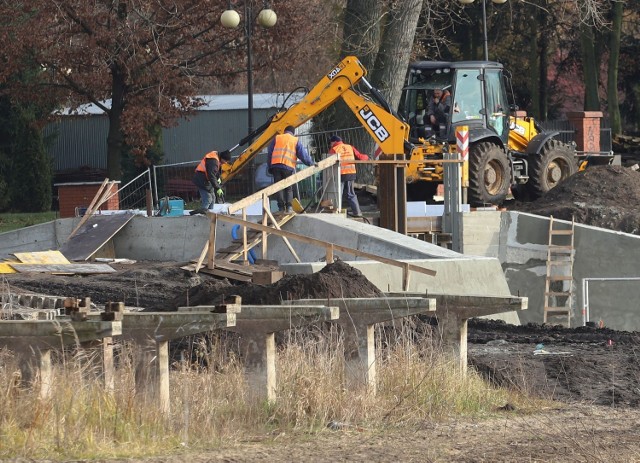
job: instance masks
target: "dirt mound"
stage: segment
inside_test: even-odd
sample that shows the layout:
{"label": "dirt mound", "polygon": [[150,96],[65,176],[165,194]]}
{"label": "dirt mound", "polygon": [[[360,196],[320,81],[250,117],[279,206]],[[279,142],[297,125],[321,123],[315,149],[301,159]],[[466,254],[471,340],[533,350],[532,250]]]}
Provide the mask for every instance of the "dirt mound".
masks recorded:
{"label": "dirt mound", "polygon": [[320,271],[312,274],[294,275],[288,275],[272,285],[264,285],[248,284],[235,286],[211,280],[189,289],[187,293],[176,297],[173,302],[174,307],[189,305],[212,305],[222,303],[227,296],[236,295],[242,296],[242,304],[257,305],[278,305],[284,300],[306,299],[353,298],[379,297],[384,294],[374,285],[358,270],[339,260],[327,265]]}
{"label": "dirt mound", "polygon": [[640,173],[629,168],[618,166],[593,166],[570,177],[548,192],[537,200],[529,203],[519,202],[509,205],[509,209],[545,216],[552,216],[559,219],[570,220],[574,217],[577,223],[585,224],[635,234],[640,234],[640,210],[636,207],[640,202]]}
{"label": "dirt mound", "polygon": [[635,352],[640,344],[640,333],[611,330],[607,328],[579,327],[569,329],[559,326],[532,324],[516,326],[493,320],[473,319],[469,321],[469,364],[488,380],[501,387],[515,388],[537,396],[558,400],[570,403],[585,402],[601,405],[640,407],[640,389],[636,388],[639,365]]}

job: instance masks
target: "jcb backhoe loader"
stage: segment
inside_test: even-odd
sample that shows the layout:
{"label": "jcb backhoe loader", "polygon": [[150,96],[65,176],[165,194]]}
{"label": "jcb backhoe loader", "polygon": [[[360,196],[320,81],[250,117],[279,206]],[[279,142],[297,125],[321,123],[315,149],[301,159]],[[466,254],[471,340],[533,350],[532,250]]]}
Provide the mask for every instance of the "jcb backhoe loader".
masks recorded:
{"label": "jcb backhoe loader", "polygon": [[[577,171],[580,158],[586,155],[577,152],[574,146],[553,138],[560,132],[543,131],[533,118],[517,116],[516,108],[508,104],[502,65],[494,62],[478,61],[445,62],[424,61],[414,63],[410,66],[407,85],[404,91],[400,113],[407,116],[410,127],[410,141],[420,143],[430,140],[425,159],[440,159],[443,152],[455,148],[455,129],[459,126],[469,126],[469,181],[468,198],[471,205],[500,204],[505,200],[510,186],[530,199],[537,198]],[[442,182],[442,167],[418,163],[409,164],[407,173],[409,199],[432,194],[433,188],[425,188],[421,181]],[[446,89],[451,95],[450,110],[442,127],[431,127],[428,102],[436,89]],[[411,159],[420,161],[422,153],[412,152]],[[609,162],[611,157],[602,156],[599,161]]]}

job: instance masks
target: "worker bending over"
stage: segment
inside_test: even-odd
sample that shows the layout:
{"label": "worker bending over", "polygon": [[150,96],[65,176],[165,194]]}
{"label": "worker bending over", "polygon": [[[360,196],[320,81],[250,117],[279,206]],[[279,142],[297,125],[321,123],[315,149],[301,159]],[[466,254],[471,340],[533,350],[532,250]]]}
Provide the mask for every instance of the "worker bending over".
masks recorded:
{"label": "worker bending over", "polygon": [[354,190],[354,182],[356,178],[356,167],[354,163],[350,162],[356,158],[360,160],[369,160],[368,156],[359,152],[356,148],[351,145],[344,143],[339,136],[334,135],[330,138],[331,146],[328,154],[338,154],[340,162],[340,171],[341,189],[351,210],[351,214],[355,217],[362,217],[362,215],[357,197]]}
{"label": "worker bending over", "polygon": [[195,170],[194,176],[192,180],[197,187],[200,195],[202,209],[211,209],[215,203],[216,197],[222,200],[223,192],[218,177],[220,170],[221,163],[230,161],[230,151],[224,151],[220,153],[216,151],[212,151],[207,153],[198,165]]}
{"label": "worker bending over", "polygon": [[[287,126],[282,134],[277,135],[271,143],[268,149],[268,159],[267,163],[269,172],[274,178],[274,184],[289,177],[296,172],[297,159],[309,166],[318,166],[309,155],[306,149],[299,141],[295,134],[295,128],[291,126]],[[292,204],[293,196],[292,184],[284,189],[277,192],[277,202],[279,211],[293,212]]]}

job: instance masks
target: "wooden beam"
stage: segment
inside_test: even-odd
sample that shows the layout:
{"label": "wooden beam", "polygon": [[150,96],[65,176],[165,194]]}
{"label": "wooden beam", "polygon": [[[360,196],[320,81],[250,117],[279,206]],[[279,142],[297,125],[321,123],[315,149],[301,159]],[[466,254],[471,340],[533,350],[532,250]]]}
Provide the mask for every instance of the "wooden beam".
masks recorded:
{"label": "wooden beam", "polygon": [[[268,226],[268,220],[270,213],[270,201],[268,195],[263,195],[262,199],[263,215],[263,225]],[[262,233],[262,259],[266,260],[268,255],[267,250],[268,252],[267,243],[268,233],[263,230]]]}
{"label": "wooden beam", "polygon": [[338,159],[338,155],[333,155],[319,162],[317,167],[310,167],[298,172],[287,178],[265,188],[232,204],[228,208],[228,213],[231,214],[251,205],[261,199],[262,195],[266,195],[269,196],[304,179],[309,177],[337,163]]}
{"label": "wooden beam", "polygon": [[216,239],[217,221],[215,216],[211,217],[209,238],[208,257],[207,265],[208,269],[213,269],[215,264],[214,261],[215,255]]}
{"label": "wooden beam", "polygon": [[[297,263],[300,263],[301,261],[291,244],[287,238],[283,236],[282,238],[286,246],[287,246]],[[278,230],[281,230],[280,226],[274,217],[268,209],[267,213],[273,224],[273,227]]]}
{"label": "wooden beam", "polygon": [[204,260],[210,247],[210,243],[209,240],[207,240],[201,252],[195,267],[195,273],[198,273],[200,269],[202,266]]}
{"label": "wooden beam", "polygon": [[114,268],[107,264],[88,264],[80,263],[58,264],[32,264],[10,263],[12,268],[21,273],[40,273],[63,274],[103,274],[114,273],[117,271]]}
{"label": "wooden beam", "polygon": [[74,236],[81,227],[88,219],[93,213],[93,209],[98,199],[102,197],[104,188],[109,181],[106,177],[96,193],[82,218],[80,220],[77,226],[75,227],[67,238],[67,240],[73,236]]}
{"label": "wooden beam", "polygon": [[225,221],[242,225],[244,224],[249,228],[262,231],[268,231],[273,234],[286,237],[312,245],[327,249],[332,246],[335,250],[353,255],[363,257],[397,267],[404,268],[406,264],[410,270],[427,275],[432,276],[436,275],[435,271],[414,265],[362,251],[337,244],[331,243],[284,230],[277,230],[260,224],[244,221],[233,216],[221,215],[219,213],[218,218]]}

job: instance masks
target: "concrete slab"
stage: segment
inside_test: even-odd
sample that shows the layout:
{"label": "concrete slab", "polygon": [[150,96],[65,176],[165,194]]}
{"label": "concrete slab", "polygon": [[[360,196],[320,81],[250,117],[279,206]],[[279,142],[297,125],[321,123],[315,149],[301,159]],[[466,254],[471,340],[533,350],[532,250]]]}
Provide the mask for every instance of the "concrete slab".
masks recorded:
{"label": "concrete slab", "polygon": [[[459,254],[444,248],[372,225],[353,220],[334,214],[306,214],[297,216],[282,228],[291,231],[307,236],[365,251],[397,260],[423,258],[438,259],[443,258],[458,257]],[[302,262],[316,262],[325,258],[325,250],[298,243],[292,243]],[[294,263],[294,259],[288,256],[282,240],[278,238],[272,238],[269,243],[268,259],[282,259],[280,263]],[[336,251],[335,256],[346,261],[363,260]]]}

